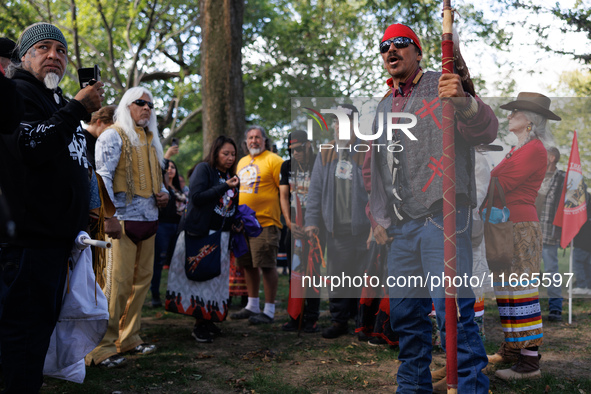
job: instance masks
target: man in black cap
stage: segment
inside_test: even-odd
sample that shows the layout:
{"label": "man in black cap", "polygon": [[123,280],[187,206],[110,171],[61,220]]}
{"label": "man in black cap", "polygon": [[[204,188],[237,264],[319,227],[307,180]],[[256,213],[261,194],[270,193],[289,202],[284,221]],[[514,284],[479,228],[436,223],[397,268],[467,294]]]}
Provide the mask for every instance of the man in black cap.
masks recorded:
{"label": "man in black cap", "polygon": [[[289,232],[286,240],[288,264],[292,267],[292,251],[296,251],[300,259],[299,272],[294,273],[308,275],[312,274],[306,270],[309,247],[303,227],[303,221],[307,205],[308,191],[315,157],[305,131],[301,130],[296,130],[288,134],[288,146],[290,158],[282,163],[280,175],[280,204]],[[319,313],[320,298],[318,296],[306,297],[304,309],[301,311],[302,302],[300,298],[296,297],[291,292],[288,306],[288,312],[290,316],[290,320],[281,326],[283,331],[296,331],[300,325],[298,315],[303,312],[303,318],[301,327],[305,333],[313,333],[319,331],[317,324]],[[298,224],[298,217],[302,218],[302,222]]]}
{"label": "man in black cap", "polygon": [[104,92],[100,81],[79,91],[73,100],[65,100],[58,85],[64,75],[68,59],[66,39],[58,28],[48,23],[36,23],[25,29],[17,43],[18,61],[9,65],[8,71],[24,100],[25,114],[19,126],[14,132],[0,136],[0,184],[7,199],[16,227],[16,236],[10,239],[1,238],[0,267],[0,344],[2,351],[2,364],[5,381],[5,393],[37,393],[42,385],[42,373],[46,353],[61,307],[69,257],[76,235],[87,226],[89,207],[89,177],[85,139],[80,121],[90,121],[90,114],[100,108]]}
{"label": "man in black cap", "polygon": [[0,65],[5,71],[11,61],[13,57],[13,53],[16,43],[9,39],[4,37],[0,37]]}
{"label": "man in black cap", "polygon": [[0,119],[2,119],[2,124],[0,127],[0,134],[11,133],[19,124],[23,114],[23,107],[22,100],[17,91],[15,83],[4,76],[5,71],[10,64],[13,52],[16,44],[12,40],[2,37],[0,39],[0,92],[3,92],[0,96]]}

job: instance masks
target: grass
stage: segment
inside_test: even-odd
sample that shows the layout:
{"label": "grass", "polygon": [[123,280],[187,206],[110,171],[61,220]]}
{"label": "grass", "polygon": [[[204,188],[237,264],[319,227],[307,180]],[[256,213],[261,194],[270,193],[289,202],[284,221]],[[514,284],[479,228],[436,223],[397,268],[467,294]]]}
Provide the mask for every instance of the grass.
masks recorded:
{"label": "grass", "polygon": [[[350,334],[334,340],[324,340],[320,334],[288,333],[281,331],[281,325],[287,318],[288,278],[280,275],[276,320],[273,325],[252,327],[243,321],[227,321],[221,326],[225,334],[212,344],[198,344],[189,336],[193,321],[189,317],[167,312],[162,308],[150,308],[149,297],[143,308],[143,339],[158,345],[158,352],[145,356],[128,356],[128,366],[118,369],[87,368],[86,380],[82,385],[48,378],[42,393],[100,394],[117,392],[126,393],[278,393],[285,394],[362,392],[373,393],[390,393],[396,389],[396,371],[400,363],[397,359],[398,352],[385,347],[371,347]],[[542,348],[542,377],[539,381],[505,382],[494,377],[494,370],[488,371],[492,393],[591,393],[591,301],[576,298],[573,302],[574,325],[545,322],[545,342]],[[495,301],[489,298],[485,301],[486,351],[490,354],[495,352],[502,340],[498,311]],[[327,300],[322,300],[320,326],[325,327],[330,325]],[[435,365],[442,365],[446,362],[442,352],[434,352]],[[568,253],[559,260],[562,273],[567,270]],[[167,271],[163,271],[161,293],[165,294]],[[543,316],[547,315],[547,302],[542,300]]]}

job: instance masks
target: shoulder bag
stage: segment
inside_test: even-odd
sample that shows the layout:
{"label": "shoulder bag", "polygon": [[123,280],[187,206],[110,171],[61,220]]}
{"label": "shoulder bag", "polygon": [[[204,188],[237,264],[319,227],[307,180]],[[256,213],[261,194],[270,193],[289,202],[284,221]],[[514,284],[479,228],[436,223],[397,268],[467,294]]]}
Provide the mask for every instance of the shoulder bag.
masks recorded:
{"label": "shoulder bag", "polygon": [[[489,267],[492,271],[502,271],[510,268],[513,257],[513,247],[514,243],[513,236],[513,223],[507,218],[501,219],[506,221],[491,221],[491,216],[503,217],[503,212],[507,211],[505,198],[503,190],[497,178],[493,177],[490,182],[487,200],[487,209],[483,216],[484,226],[484,235],[486,252],[486,256]],[[503,208],[503,210],[493,207],[493,199],[495,187],[497,188]]]}

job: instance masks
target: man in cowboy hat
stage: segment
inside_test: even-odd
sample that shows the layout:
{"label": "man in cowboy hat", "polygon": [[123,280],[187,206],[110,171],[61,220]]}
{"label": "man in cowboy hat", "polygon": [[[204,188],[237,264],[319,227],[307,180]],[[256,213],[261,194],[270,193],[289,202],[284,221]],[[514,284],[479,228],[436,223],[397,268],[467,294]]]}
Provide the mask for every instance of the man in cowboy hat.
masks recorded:
{"label": "man in cowboy hat", "polygon": [[0,265],[3,309],[0,319],[0,343],[2,354],[2,364],[7,393],[36,393],[42,385],[42,373],[46,352],[60,311],[70,252],[78,232],[87,228],[90,192],[85,139],[80,121],[89,121],[90,114],[100,108],[103,97],[103,84],[98,82],[79,91],[72,100],[66,100],[58,86],[65,73],[68,60],[66,39],[58,28],[48,23],[36,23],[26,28],[17,42],[18,62],[9,65],[8,71],[24,100],[25,113],[20,125],[15,132],[2,136],[0,142],[0,182],[16,226],[16,236],[12,239],[1,239]]}
{"label": "man in cowboy hat", "polygon": [[[450,98],[455,110],[455,171],[456,175],[457,275],[471,275],[472,255],[470,235],[471,209],[476,206],[474,178],[474,145],[493,142],[497,134],[498,122],[492,110],[479,99],[465,92],[458,75],[423,72],[420,66],[422,51],[420,40],[413,30],[403,24],[393,24],[387,28],[379,44],[384,67],[391,77],[387,82],[391,92],[379,104],[377,113],[403,112],[421,115],[412,130],[418,141],[410,140],[405,134],[396,132],[393,137],[404,149],[399,153],[373,152],[371,160],[371,180],[370,209],[376,223],[372,229],[378,244],[391,243],[388,258],[389,275],[408,279],[415,277],[441,276],[444,271],[443,245],[442,136],[441,128],[442,116],[440,98]],[[429,366],[431,361],[431,325],[428,315],[434,302],[443,343],[445,345],[445,303],[444,284],[431,287],[408,286],[390,288],[391,326],[400,336],[400,365],[397,376],[398,392],[446,392],[446,379],[442,380],[432,388]],[[488,379],[481,371],[487,364],[486,354],[474,318],[474,296],[468,285],[458,289],[457,355],[458,365],[458,392],[488,393]],[[389,143],[384,134],[376,143]],[[378,126],[378,119],[376,115],[374,134]],[[388,116],[383,116],[385,129]]]}

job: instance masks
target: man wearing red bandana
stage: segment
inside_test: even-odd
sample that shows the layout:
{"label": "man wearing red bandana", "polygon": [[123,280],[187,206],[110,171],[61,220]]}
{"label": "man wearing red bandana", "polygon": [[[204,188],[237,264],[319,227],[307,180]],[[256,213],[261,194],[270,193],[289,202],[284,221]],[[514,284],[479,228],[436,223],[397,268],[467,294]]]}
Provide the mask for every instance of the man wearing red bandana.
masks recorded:
{"label": "man wearing red bandana", "polygon": [[[375,151],[371,158],[371,181],[370,208],[373,219],[373,232],[379,244],[391,243],[388,255],[388,271],[390,276],[405,278],[418,277],[425,279],[443,275],[444,269],[443,246],[443,187],[442,98],[450,98],[454,107],[456,192],[457,276],[471,275],[472,255],[470,240],[471,219],[470,212],[476,203],[474,175],[474,145],[493,142],[497,134],[498,122],[491,108],[465,91],[458,75],[423,72],[420,66],[422,51],[420,40],[413,30],[403,24],[393,24],[387,28],[379,46],[385,69],[392,76],[387,82],[392,92],[379,103],[377,112],[385,114],[381,119],[376,115],[374,134],[380,125],[386,130],[388,112],[401,112],[415,115],[418,123],[411,128],[416,141],[396,129],[390,142],[384,132],[375,144],[395,142],[404,148],[401,152]],[[404,287],[390,287],[391,322],[393,330],[400,335],[400,366],[397,373],[398,393],[446,392],[446,381],[442,380],[433,386],[429,367],[431,362],[431,325],[428,315],[434,302],[443,343],[445,343],[445,297],[443,284],[431,286],[410,285],[409,280]],[[467,286],[459,287],[457,303],[460,316],[457,325],[458,393],[488,393],[489,380],[481,371],[487,364],[486,354],[474,320],[474,297],[468,282]]]}

